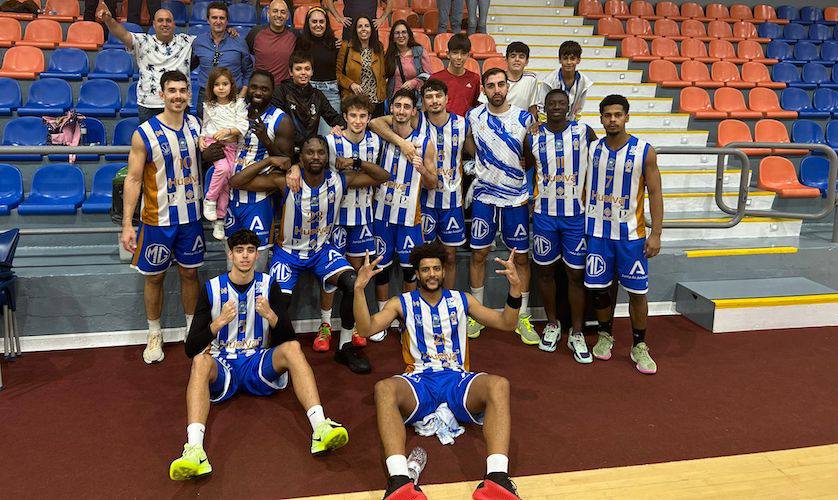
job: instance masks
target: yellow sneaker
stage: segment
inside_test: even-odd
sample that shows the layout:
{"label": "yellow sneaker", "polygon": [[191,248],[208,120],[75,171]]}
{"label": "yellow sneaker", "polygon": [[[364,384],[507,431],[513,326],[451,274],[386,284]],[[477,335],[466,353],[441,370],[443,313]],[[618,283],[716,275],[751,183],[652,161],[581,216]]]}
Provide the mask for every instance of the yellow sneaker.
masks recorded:
{"label": "yellow sneaker", "polygon": [[540,343],[541,339],[537,332],[535,330],[531,323],[530,316],[522,317],[524,316],[519,316],[517,326],[515,332],[518,333],[523,343],[530,345],[536,345]]}
{"label": "yellow sneaker", "polygon": [[473,319],[474,318],[468,317],[467,334],[467,338],[475,339],[479,337],[484,326]]}
{"label": "yellow sneaker", "polygon": [[311,453],[314,455],[320,455],[326,453],[331,450],[339,448],[346,445],[349,440],[348,431],[340,424],[328,418],[317,426],[312,436]]}
{"label": "yellow sneaker", "polygon": [[169,474],[171,479],[178,481],[185,480],[205,475],[212,472],[212,468],[209,462],[206,454],[201,445],[193,445],[185,444],[183,453],[181,457],[176,459],[171,463]]}

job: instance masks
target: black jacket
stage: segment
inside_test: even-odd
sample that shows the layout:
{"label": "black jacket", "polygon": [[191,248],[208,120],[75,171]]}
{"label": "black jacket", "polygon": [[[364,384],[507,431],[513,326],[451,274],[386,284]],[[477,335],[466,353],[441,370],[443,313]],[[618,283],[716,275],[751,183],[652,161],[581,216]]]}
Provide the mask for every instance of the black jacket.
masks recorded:
{"label": "black jacket", "polygon": [[291,78],[279,83],[274,92],[272,104],[285,112],[291,117],[295,131],[295,147],[300,148],[304,140],[317,134],[321,117],[331,126],[345,126],[345,122],[339,112],[333,109],[323,93],[309,84],[302,87],[293,83]]}

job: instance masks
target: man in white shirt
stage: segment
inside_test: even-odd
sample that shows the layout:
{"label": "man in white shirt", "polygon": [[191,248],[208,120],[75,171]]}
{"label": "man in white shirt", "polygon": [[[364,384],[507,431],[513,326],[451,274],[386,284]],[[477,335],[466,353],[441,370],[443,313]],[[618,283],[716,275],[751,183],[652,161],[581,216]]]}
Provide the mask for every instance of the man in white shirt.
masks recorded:
{"label": "man in white shirt", "polygon": [[163,103],[160,97],[160,78],[165,71],[176,70],[189,75],[193,40],[195,36],[182,33],[175,34],[175,25],[172,13],[168,10],[160,9],[155,12],[153,23],[155,34],[132,33],[114,19],[109,9],[103,5],[99,11],[98,17],[119,40],[123,42],[128,52],[133,53],[137,63],[140,76],[137,87],[138,115],[140,124],[163,111]]}
{"label": "man in white shirt", "polygon": [[[507,102],[514,106],[530,111],[533,116],[537,118],[538,108],[537,102],[538,80],[536,74],[530,71],[525,71],[529,59],[530,51],[529,46],[522,42],[516,41],[509,44],[506,48],[506,54],[508,86]],[[481,104],[488,102],[485,94],[481,93],[478,100]]]}

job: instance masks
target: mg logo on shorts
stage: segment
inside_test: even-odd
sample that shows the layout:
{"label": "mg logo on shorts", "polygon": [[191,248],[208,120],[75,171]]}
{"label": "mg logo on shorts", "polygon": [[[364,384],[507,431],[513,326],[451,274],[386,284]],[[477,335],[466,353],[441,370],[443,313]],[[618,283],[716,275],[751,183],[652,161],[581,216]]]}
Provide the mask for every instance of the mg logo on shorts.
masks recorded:
{"label": "mg logo on shorts", "polygon": [[588,254],[586,261],[586,272],[588,276],[592,277],[596,277],[600,276],[605,273],[606,267],[605,262],[601,255],[595,254]]}
{"label": "mg logo on shorts", "polygon": [[270,274],[279,282],[286,282],[290,280],[291,276],[291,271],[290,267],[286,264],[277,262],[271,267]]}
{"label": "mg logo on shorts", "polygon": [[472,237],[476,239],[483,239],[489,235],[489,227],[488,223],[484,220],[480,218],[474,218],[472,221]]}
{"label": "mg logo on shorts", "polygon": [[421,214],[422,221],[423,233],[428,234],[434,231],[436,225],[436,221],[432,217],[427,214]]}
{"label": "mg logo on shorts", "polygon": [[376,251],[377,255],[384,255],[384,254],[386,250],[386,245],[382,237],[377,236],[375,237],[375,241]]}
{"label": "mg logo on shorts", "polygon": [[334,231],[332,237],[333,242],[337,247],[342,248],[346,246],[347,238],[347,230],[343,227],[337,227]]}
{"label": "mg logo on shorts", "polygon": [[151,264],[156,266],[164,264],[169,260],[171,253],[167,246],[160,244],[153,244],[145,249],[144,255],[145,259]]}
{"label": "mg logo on shorts", "polygon": [[533,239],[533,247],[536,254],[539,255],[544,256],[550,253],[552,246],[551,242],[548,239],[541,235],[536,235]]}

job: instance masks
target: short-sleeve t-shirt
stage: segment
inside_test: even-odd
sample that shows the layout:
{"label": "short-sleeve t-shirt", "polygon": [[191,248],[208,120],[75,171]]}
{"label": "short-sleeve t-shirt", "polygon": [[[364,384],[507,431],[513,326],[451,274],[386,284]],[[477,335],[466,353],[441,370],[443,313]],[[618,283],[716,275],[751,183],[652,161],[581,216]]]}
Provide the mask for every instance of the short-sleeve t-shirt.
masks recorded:
{"label": "short-sleeve t-shirt", "polygon": [[446,83],[448,90],[448,101],[446,109],[449,113],[465,116],[469,110],[475,107],[479,104],[478,99],[481,84],[480,80],[480,76],[473,72],[466,70],[464,74],[459,76],[454,75],[446,69],[432,74],[432,78],[439,79]]}
{"label": "short-sleeve t-shirt", "polygon": [[167,43],[160,41],[156,36],[143,33],[131,33],[133,48],[130,52],[134,54],[139,70],[140,78],[137,87],[137,97],[138,105],[147,108],[163,108],[163,102],[159,95],[160,91],[160,79],[164,72],[176,69],[186,75],[190,75],[190,62],[192,50],[192,44],[196,36],[181,33],[175,34],[172,40]]}
{"label": "short-sleeve t-shirt", "polygon": [[265,26],[255,37],[253,41],[253,53],[255,65],[255,69],[265,70],[273,74],[276,85],[290,77],[289,59],[296,46],[297,35],[291,30],[286,28],[282,33],[277,33]]}

